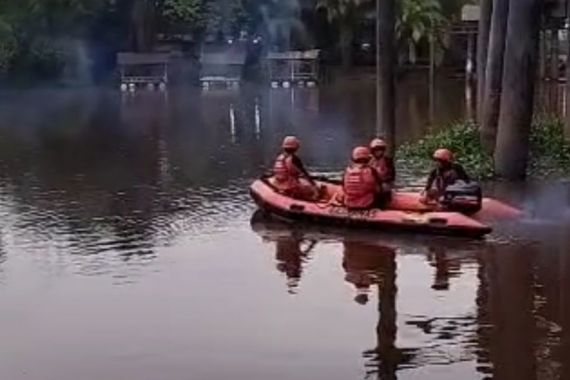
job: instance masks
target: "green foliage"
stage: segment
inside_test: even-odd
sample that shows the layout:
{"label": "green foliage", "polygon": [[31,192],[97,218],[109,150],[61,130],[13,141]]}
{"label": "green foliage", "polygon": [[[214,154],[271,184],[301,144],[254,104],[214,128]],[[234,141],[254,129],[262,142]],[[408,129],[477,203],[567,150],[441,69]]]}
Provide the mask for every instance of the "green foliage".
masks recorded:
{"label": "green foliage", "polygon": [[209,33],[213,34],[221,32],[225,35],[236,35],[239,30],[244,28],[251,17],[247,14],[244,2],[241,0],[209,0],[207,3],[206,15],[208,21],[206,26]]}
{"label": "green foliage", "polygon": [[370,2],[372,0],[318,0],[316,8],[325,10],[328,18],[329,22],[333,23],[337,22],[341,24],[341,25],[351,23],[359,15],[363,5]]}
{"label": "green foliage", "polygon": [[31,43],[28,50],[27,59],[32,69],[42,77],[52,77],[58,74],[62,70],[65,65],[67,53],[66,48],[62,42],[46,37],[37,37]]}
{"label": "green foliage", "polygon": [[165,0],[160,11],[166,23],[172,27],[185,29],[195,34],[199,34],[205,31],[209,33],[214,34],[221,32],[225,35],[234,35],[238,29],[244,25],[248,19],[244,5],[243,0]]}
{"label": "green foliage", "polygon": [[468,122],[464,123],[457,123],[449,127],[428,135],[417,141],[407,144],[402,145],[398,150],[397,155],[402,164],[418,170],[427,170],[432,163],[431,157],[436,149],[444,147],[453,151],[458,162],[465,166],[470,175],[480,179],[486,179],[491,177],[493,173],[492,159],[489,155],[485,154],[481,145],[478,131],[473,123]]}
{"label": "green foliage", "polygon": [[530,148],[530,164],[529,171],[531,175],[542,177],[554,175],[565,175],[570,174],[570,143],[564,139],[564,126],[562,121],[554,117],[542,116],[536,118],[533,123],[531,131]]}
{"label": "green foliage", "polygon": [[192,25],[196,27],[202,25],[204,22],[205,1],[201,0],[165,0],[164,3],[162,13],[166,20],[172,23],[183,23]]}
{"label": "green foliage", "polygon": [[400,14],[396,26],[396,30],[400,46],[407,49],[409,59],[411,63],[415,63],[417,55],[417,48],[420,43],[433,41],[437,50],[437,55],[441,57],[443,50],[447,44],[446,39],[447,36],[446,29],[448,21],[444,15],[439,0],[399,0]]}
{"label": "green foliage", "polygon": [[0,73],[4,73],[8,71],[11,67],[12,62],[17,53],[17,41],[11,26],[4,20],[0,18]]}
{"label": "green foliage", "polygon": [[89,25],[88,21],[100,10],[112,7],[112,0],[20,0],[16,1],[0,1],[0,72],[6,73],[16,70],[28,70],[41,77],[51,77],[58,74],[64,67],[66,51],[62,39],[78,37],[84,37],[88,30]]}
{"label": "green foliage", "polygon": [[[479,132],[472,122],[454,124],[447,128],[430,134],[419,140],[402,145],[397,152],[399,165],[415,171],[425,171],[431,166],[431,156],[436,149],[444,147],[453,151],[457,159],[471,175],[479,179],[488,179],[493,177],[493,164],[492,157],[485,153],[481,145]],[[535,177],[561,176],[570,174],[570,143],[564,139],[563,121],[553,117],[539,117],[533,122],[530,138],[530,162],[528,174]]]}

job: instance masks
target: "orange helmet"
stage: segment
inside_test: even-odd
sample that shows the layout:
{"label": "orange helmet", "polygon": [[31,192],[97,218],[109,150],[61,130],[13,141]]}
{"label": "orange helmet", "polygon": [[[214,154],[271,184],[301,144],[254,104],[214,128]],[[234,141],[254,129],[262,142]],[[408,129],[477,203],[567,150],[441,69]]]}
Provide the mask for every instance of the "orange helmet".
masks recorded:
{"label": "orange helmet", "polygon": [[355,147],[352,153],[352,159],[353,161],[357,161],[369,159],[371,155],[370,151],[367,147],[363,146]]}
{"label": "orange helmet", "polygon": [[449,150],[444,148],[440,148],[435,151],[433,157],[434,160],[438,160],[446,162],[450,162],[453,161],[453,153]]}
{"label": "orange helmet", "polygon": [[298,138],[294,136],[289,136],[285,137],[282,144],[282,148],[285,149],[291,149],[295,150],[300,148],[300,142]]}
{"label": "orange helmet", "polygon": [[385,141],[381,139],[377,138],[373,140],[372,141],[370,144],[370,150],[377,149],[387,148],[387,145]]}

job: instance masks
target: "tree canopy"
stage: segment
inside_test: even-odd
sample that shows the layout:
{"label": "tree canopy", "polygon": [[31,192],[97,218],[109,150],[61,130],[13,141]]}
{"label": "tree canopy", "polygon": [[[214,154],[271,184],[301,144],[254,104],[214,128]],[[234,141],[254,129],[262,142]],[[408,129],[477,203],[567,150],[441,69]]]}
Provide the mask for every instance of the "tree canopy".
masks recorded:
{"label": "tree canopy", "polygon": [[[2,0],[0,4],[0,74],[16,69],[37,70],[46,74],[57,72],[66,58],[66,46],[70,40],[96,41],[99,45],[112,44],[114,49],[149,50],[158,33],[190,34],[197,40],[213,35],[227,38],[239,35],[241,31],[270,36],[292,34],[296,29],[308,33],[300,18],[301,9],[311,8],[315,18],[318,12],[324,11],[330,24],[340,31],[338,39],[348,53],[353,39],[356,22],[375,6],[374,0],[310,0],[302,2],[291,0],[63,0]],[[401,45],[412,51],[436,31],[440,30],[452,16],[449,12],[457,12],[466,0],[397,0],[400,17],[397,23],[397,31]]]}

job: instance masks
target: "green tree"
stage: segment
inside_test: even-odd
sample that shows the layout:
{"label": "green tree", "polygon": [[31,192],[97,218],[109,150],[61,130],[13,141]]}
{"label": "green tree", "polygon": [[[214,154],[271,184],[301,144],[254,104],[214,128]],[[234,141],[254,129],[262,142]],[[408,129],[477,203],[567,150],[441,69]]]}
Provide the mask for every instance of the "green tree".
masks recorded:
{"label": "green tree", "polygon": [[[51,73],[60,69],[65,52],[65,45],[62,41],[77,38],[84,38],[89,28],[92,17],[101,9],[111,5],[110,0],[21,0],[17,1],[0,1],[0,70],[5,72],[14,69],[23,69],[32,71],[39,68],[45,68]],[[18,65],[14,65],[17,60]]]}
{"label": "green tree", "polygon": [[350,66],[352,62],[352,46],[355,28],[359,17],[361,16],[364,4],[369,3],[371,0],[320,0],[317,4],[317,9],[321,9],[326,11],[328,20],[332,24],[337,24],[339,28],[339,40],[338,44],[341,52],[343,66]]}
{"label": "green tree", "polygon": [[235,35],[241,27],[244,27],[248,17],[242,0],[165,0],[161,10],[161,14],[168,25],[172,28],[186,30],[193,34],[198,38],[205,32],[211,34]]}
{"label": "green tree", "polygon": [[418,46],[422,43],[433,41],[441,56],[442,51],[445,46],[446,28],[448,21],[444,15],[439,0],[399,0],[400,10],[396,28],[400,48],[406,50],[408,59],[412,63],[416,62]]}
{"label": "green tree", "polygon": [[0,73],[5,73],[10,69],[12,62],[17,52],[17,41],[13,30],[11,25],[4,20],[5,19],[0,18]]}
{"label": "green tree", "polygon": [[172,24],[181,24],[189,26],[196,30],[203,27],[206,20],[205,15],[206,5],[204,0],[165,0],[163,5],[162,14],[166,21]]}

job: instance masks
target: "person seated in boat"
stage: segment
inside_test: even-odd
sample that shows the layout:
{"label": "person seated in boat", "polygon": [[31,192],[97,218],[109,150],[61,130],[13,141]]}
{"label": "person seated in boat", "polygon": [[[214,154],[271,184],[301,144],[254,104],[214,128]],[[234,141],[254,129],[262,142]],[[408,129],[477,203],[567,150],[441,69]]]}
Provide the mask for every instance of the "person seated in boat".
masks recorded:
{"label": "person seated in boat", "polygon": [[377,198],[377,205],[382,206],[391,199],[392,190],[396,175],[395,166],[392,158],[387,155],[387,145],[384,140],[376,138],[370,144],[370,149],[372,156],[370,163],[372,167],[378,174],[381,184],[380,191]]}
{"label": "person seated in boat", "polygon": [[469,183],[470,179],[465,170],[462,166],[454,161],[453,153],[450,150],[443,148],[434,151],[433,159],[436,164],[436,166],[431,172],[428,178],[426,186],[422,194],[421,200],[423,203],[438,202],[444,194],[447,187],[454,184],[458,181],[462,181]]}
{"label": "person seated in boat", "polygon": [[369,149],[363,146],[359,146],[354,149],[352,153],[352,163],[345,171],[343,177],[343,187],[344,205],[350,209],[358,209],[362,210],[374,207],[378,194],[380,190],[381,182],[377,172],[370,165],[371,154]]}
{"label": "person seated in boat", "polygon": [[288,136],[284,138],[282,145],[282,152],[275,161],[273,168],[273,185],[280,191],[289,196],[300,199],[311,200],[316,200],[319,194],[318,187],[305,168],[303,163],[296,153],[300,147],[300,142],[298,138],[294,136]]}

